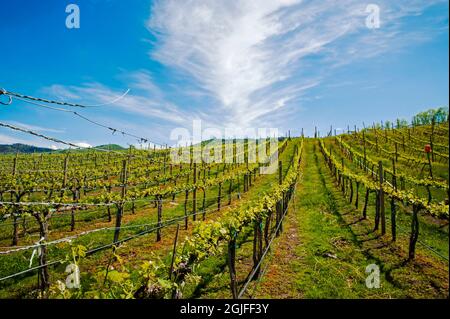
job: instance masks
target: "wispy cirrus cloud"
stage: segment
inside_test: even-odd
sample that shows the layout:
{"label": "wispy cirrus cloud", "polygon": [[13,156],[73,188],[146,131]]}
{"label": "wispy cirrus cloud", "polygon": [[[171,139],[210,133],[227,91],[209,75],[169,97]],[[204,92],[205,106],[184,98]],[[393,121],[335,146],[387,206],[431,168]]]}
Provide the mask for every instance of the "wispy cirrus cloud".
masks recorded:
{"label": "wispy cirrus cloud", "polygon": [[[26,135],[22,137],[18,134],[0,134],[0,144],[14,144],[18,143],[23,144],[49,148],[53,150],[68,148],[65,144],[52,144],[52,142],[43,140],[35,137],[30,137]],[[83,148],[88,148],[93,146],[90,143],[83,141],[67,141],[69,142]],[[5,133],[10,133],[6,131],[5,131]],[[24,127],[24,125],[21,126]]]}
{"label": "wispy cirrus cloud", "polygon": [[239,125],[248,125],[267,115],[282,115],[286,108],[313,87],[319,85],[330,69],[348,64],[358,59],[370,58],[390,50],[395,50],[411,43],[426,40],[430,35],[429,30],[408,30],[403,28],[402,19],[409,16],[420,15],[423,10],[439,1],[376,1],[381,10],[381,29],[369,30],[365,24],[367,3],[354,0],[328,1],[274,0],[248,1],[165,0],[154,3],[147,26],[156,38],[156,46],[150,53],[151,58],[191,76],[198,86],[212,98],[213,113],[221,114],[222,123],[228,122]]}
{"label": "wispy cirrus cloud", "polygon": [[41,132],[58,133],[63,133],[66,131],[63,129],[58,129],[50,128],[34,125],[32,125],[16,121],[5,121],[8,123],[15,126],[18,126],[25,129],[37,132]]}
{"label": "wispy cirrus cloud", "polygon": [[[113,109],[150,118],[154,118],[178,124],[184,123],[191,114],[185,112],[176,105],[170,102],[152,79],[150,73],[144,70],[129,72],[120,76],[130,89],[130,92],[122,98],[107,107]],[[72,102],[82,102],[86,104],[94,103],[107,104],[123,94],[123,90],[115,89],[98,82],[90,82],[77,86],[67,86],[56,84],[46,88],[43,90],[49,95],[56,96],[64,100],[69,100]]]}
{"label": "wispy cirrus cloud", "polygon": [[23,139],[17,138],[13,136],[2,134],[0,134],[0,144],[11,144],[16,143],[29,144],[29,141]]}
{"label": "wispy cirrus cloud", "polygon": [[[154,77],[149,69],[123,73],[118,77],[131,92],[111,106],[114,110],[157,120],[164,126],[187,126],[194,119],[201,119],[209,125],[220,126],[273,126],[295,117],[295,113],[304,109],[304,102],[315,98],[308,95],[312,89],[322,85],[334,70],[360,60],[368,59],[390,51],[394,51],[431,39],[437,31],[435,24],[423,25],[405,24],[405,19],[421,15],[428,8],[445,0],[403,0],[395,1],[381,0],[376,2],[381,11],[381,29],[368,29],[365,24],[367,15],[366,8],[368,4],[359,0],[324,1],[300,0],[232,0],[157,0],[153,3],[146,26],[154,37],[149,57],[159,62],[179,78],[164,79],[169,82],[170,90],[162,85],[159,77]],[[56,85],[46,88],[46,93],[66,101],[107,103],[121,95],[123,91],[98,82],[90,82],[74,86]],[[337,87],[345,84],[330,84]]]}

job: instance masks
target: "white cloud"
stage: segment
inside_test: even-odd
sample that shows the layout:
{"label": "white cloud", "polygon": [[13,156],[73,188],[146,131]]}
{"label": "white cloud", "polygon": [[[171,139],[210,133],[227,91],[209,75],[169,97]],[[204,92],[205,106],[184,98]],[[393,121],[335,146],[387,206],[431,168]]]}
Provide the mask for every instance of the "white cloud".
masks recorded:
{"label": "white cloud", "polygon": [[29,144],[29,141],[28,141],[14,137],[2,134],[0,134],[0,144],[12,144],[16,143]]}
{"label": "white cloud", "polygon": [[1,134],[0,135],[0,144],[16,144],[16,143],[28,145],[34,145],[32,146],[51,148],[48,144],[40,139],[31,137],[30,139],[25,139],[18,137],[17,138],[13,132],[13,135]]}
{"label": "white cloud", "polygon": [[[401,30],[402,17],[420,14],[426,7],[440,1],[380,1],[382,29],[369,30],[365,25],[367,3],[354,0],[333,1],[267,0],[252,1],[244,0],[231,1],[185,0],[161,0],[154,3],[147,26],[156,38],[156,45],[150,56],[166,65],[190,75],[199,86],[217,101],[214,112],[221,115],[221,123],[228,122],[238,125],[247,125],[264,116],[281,114],[289,103],[293,102],[310,88],[318,84],[331,68],[350,63],[357,59],[369,58],[387,51],[396,49],[410,42],[427,39],[419,32]],[[309,60],[314,56],[316,60]]]}
{"label": "white cloud", "polygon": [[[56,84],[46,89],[46,93],[64,100],[88,104],[97,103],[107,103],[121,95],[126,88],[132,89],[129,94],[109,107],[135,115],[161,120],[161,125],[189,126],[192,120],[200,118],[209,125],[222,126],[260,126],[273,127],[285,120],[294,118],[297,112],[304,110],[303,104],[317,95],[307,96],[312,89],[322,84],[334,69],[362,59],[368,59],[386,52],[398,50],[410,44],[425,41],[438,31],[427,25],[405,28],[403,18],[420,15],[427,7],[444,0],[400,0],[396,1],[380,0],[376,2],[381,7],[381,29],[369,30],[365,24],[367,3],[356,0],[325,0],[321,1],[301,0],[215,0],[158,0],[153,3],[147,25],[148,29],[155,36],[149,56],[165,65],[178,77],[169,84],[173,89],[168,91],[145,70],[123,73],[118,77],[126,85],[121,89],[114,89],[96,81],[75,86],[67,86]],[[172,102],[175,92],[195,102],[187,107],[185,102],[177,104]],[[347,82],[328,85],[336,87],[353,84],[351,78]],[[119,119],[115,113],[107,115]]]}
{"label": "white cloud", "polygon": [[18,126],[25,129],[37,132],[44,132],[59,133],[63,133],[66,131],[63,129],[56,129],[50,128],[34,125],[24,123],[16,121],[8,121],[6,122],[14,126]]}
{"label": "white cloud", "polygon": [[75,142],[72,144],[74,144],[82,148],[88,148],[92,147],[92,145],[86,142]]}
{"label": "white cloud", "polygon": [[[136,114],[147,117],[160,119],[174,123],[185,123],[185,118],[190,115],[182,111],[175,105],[167,101],[158,87],[154,85],[149,73],[145,71],[137,71],[126,74],[123,78],[128,82],[128,84],[131,89],[127,95],[107,107],[111,108],[114,107],[128,113]],[[79,97],[71,100],[71,102],[77,102],[86,104],[95,103],[109,103],[124,94],[120,90],[111,88],[96,82],[85,83],[79,86],[68,86],[61,90],[62,85],[52,85],[44,90],[50,95],[57,94],[65,94],[61,92],[71,92],[66,96],[66,99],[73,95]]]}

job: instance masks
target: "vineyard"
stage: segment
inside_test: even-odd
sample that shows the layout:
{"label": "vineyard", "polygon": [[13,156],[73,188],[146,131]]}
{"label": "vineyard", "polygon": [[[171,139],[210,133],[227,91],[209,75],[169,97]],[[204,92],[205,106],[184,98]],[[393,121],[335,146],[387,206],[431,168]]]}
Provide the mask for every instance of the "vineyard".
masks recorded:
{"label": "vineyard", "polygon": [[[222,160],[212,163],[192,160],[202,145],[186,147],[190,159],[182,163],[172,162],[169,148],[110,150],[103,149],[71,150],[47,153],[0,155],[0,298],[173,298],[448,298],[449,214],[449,161],[448,118],[441,122],[388,125],[348,129],[340,135],[331,129],[324,137],[317,130],[314,137],[296,136],[279,138],[275,150],[269,147],[269,139],[243,140],[241,149],[233,139],[232,154],[225,155],[225,141],[216,144],[216,150],[222,149]],[[374,264],[380,268],[380,287],[369,289],[366,284],[367,266]],[[260,156],[274,160],[274,174],[263,174],[270,164],[261,164]],[[250,159],[255,152],[256,162]]]}

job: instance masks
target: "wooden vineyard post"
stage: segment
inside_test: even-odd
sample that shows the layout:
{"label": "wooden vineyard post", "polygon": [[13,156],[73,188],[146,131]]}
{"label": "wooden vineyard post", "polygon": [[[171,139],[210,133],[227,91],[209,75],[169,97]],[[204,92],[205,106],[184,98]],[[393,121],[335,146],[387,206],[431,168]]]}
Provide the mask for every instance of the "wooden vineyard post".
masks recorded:
{"label": "wooden vineyard post", "polygon": [[366,150],[366,146],[365,131],[363,131],[363,140],[364,162],[364,171],[368,172],[367,171],[367,159]]}
{"label": "wooden vineyard post", "polygon": [[237,236],[233,235],[228,244],[228,264],[230,276],[230,285],[232,296],[233,299],[237,299],[238,295],[237,287],[236,272],[235,264],[236,244],[236,237]]}
{"label": "wooden vineyard post", "polygon": [[177,223],[177,227],[176,231],[175,236],[172,253],[171,263],[169,271],[169,280],[171,279],[173,272],[174,261],[176,256],[176,250],[178,237],[180,225],[178,224]]}
{"label": "wooden vineyard post", "polygon": [[68,164],[69,160],[69,155],[67,154],[64,160],[64,165],[63,169],[64,171],[62,184],[61,197],[63,196],[65,187],[66,187],[67,183]]}
{"label": "wooden vineyard post", "polygon": [[379,184],[380,188],[379,193],[379,204],[381,223],[381,231],[383,236],[386,232],[386,224],[385,213],[384,194],[383,187],[384,177],[383,170],[382,161],[379,161]]}
{"label": "wooden vineyard post", "polygon": [[379,229],[380,217],[380,191],[378,190],[376,191],[375,212],[374,227],[374,231],[376,231]]}
{"label": "wooden vineyard post", "polygon": [[[107,208],[108,222],[111,222],[112,220],[110,205],[108,205]],[[108,193],[111,193],[112,191],[112,185],[110,184],[107,189]]]}
{"label": "wooden vineyard post", "polygon": [[167,158],[166,154],[164,154],[163,163],[163,173],[164,177],[166,173],[166,166]]}
{"label": "wooden vineyard post", "polygon": [[17,164],[18,158],[18,154],[17,152],[13,160],[13,165],[12,172],[13,176],[15,176],[17,171]]}
{"label": "wooden vineyard post", "polygon": [[229,198],[228,205],[231,205],[232,201],[232,191],[233,181],[234,180],[230,179],[229,184],[228,196]]}
{"label": "wooden vineyard post", "polygon": [[397,163],[398,159],[398,145],[396,141],[395,143],[395,160]]}
{"label": "wooden vineyard post", "polygon": [[116,220],[114,236],[114,243],[117,243],[119,238],[121,223],[122,218],[123,214],[124,203],[123,201],[125,197],[126,193],[127,173],[127,160],[123,160],[122,167],[122,178],[121,182],[122,182],[121,190],[122,202],[118,203],[117,208]]}
{"label": "wooden vineyard post", "polygon": [[396,191],[397,189],[397,184],[396,167],[396,162],[393,158],[392,160],[392,165],[393,169],[392,178],[392,186],[393,186]]}
{"label": "wooden vineyard post", "polygon": [[97,154],[94,149],[94,166],[96,169],[98,165],[97,164]]}
{"label": "wooden vineyard post", "polygon": [[[276,207],[276,213],[277,211],[276,218],[276,226],[278,229],[276,233],[277,238],[281,233],[282,231],[282,218],[284,211],[284,207],[283,198],[277,202]],[[284,194],[283,192],[283,196],[284,198]]]}
{"label": "wooden vineyard post", "polygon": [[[73,232],[75,229],[75,207],[72,207],[71,212],[71,231]],[[79,199],[79,193],[80,195],[79,188],[75,187],[77,188],[74,189],[73,196],[74,203],[77,203]]]}
{"label": "wooden vineyard post", "polygon": [[160,195],[158,195],[157,200],[158,205],[157,210],[157,227],[156,236],[156,240],[158,243],[161,239],[162,218],[162,196]]}
{"label": "wooden vineyard post", "polygon": [[185,223],[185,230],[189,229],[188,228],[188,216],[187,207],[189,194],[189,190],[185,190],[185,196],[184,207],[184,211],[185,219],[184,217]]}
{"label": "wooden vineyard post", "polygon": [[249,190],[249,184],[250,186],[249,179],[249,175],[248,171],[246,171],[245,176],[245,192],[248,192]]}
{"label": "wooden vineyard post", "polygon": [[331,168],[332,161],[331,159],[332,157],[333,151],[332,153],[332,149],[330,146],[330,151],[329,149],[330,155],[328,159],[328,164]]}
{"label": "wooden vineyard post", "polygon": [[[175,190],[172,194],[172,201],[175,201],[176,197],[176,194]],[[174,186],[177,186],[177,177],[175,177],[174,182]],[[181,169],[180,170],[181,172]]]}
{"label": "wooden vineyard post", "polygon": [[378,147],[378,135],[375,135],[376,145],[376,151],[379,152]]}
{"label": "wooden vineyard post", "polygon": [[204,187],[202,187],[203,193],[202,207],[203,215],[203,220],[207,219],[206,218],[206,188]]}
{"label": "wooden vineyard post", "polygon": [[350,188],[350,197],[349,202],[352,203],[353,201],[353,191],[354,193],[353,186],[353,182],[350,178],[349,180]]}
{"label": "wooden vineyard post", "polygon": [[247,176],[246,172],[243,176],[243,189],[244,193],[247,192]]}
{"label": "wooden vineyard post", "polygon": [[434,151],[433,148],[433,144],[435,128],[435,118],[433,115],[432,122],[432,126],[431,130],[432,129],[430,137],[431,154],[432,161],[435,161]]}
{"label": "wooden vineyard post", "polygon": [[[19,217],[21,209],[21,207],[19,206],[14,206],[13,209],[13,233],[12,246],[16,246],[18,245],[19,235],[19,230],[18,232],[19,224]],[[20,201],[20,197],[15,192],[16,196],[16,202],[18,202]]]}
{"label": "wooden vineyard post", "polygon": [[[392,195],[390,204],[391,206],[391,227],[392,239],[395,243],[396,239],[396,209],[395,200],[393,196]],[[393,176],[392,183],[395,191],[397,191],[397,186],[396,167],[395,162],[396,161],[392,160],[393,168]]]}
{"label": "wooden vineyard post", "polygon": [[365,198],[363,210],[363,219],[366,219],[367,217],[367,209],[370,192],[370,189],[368,188],[366,188]]}
{"label": "wooden vineyard post", "polygon": [[190,169],[192,169],[193,160],[194,154],[193,144],[191,142],[190,147]]}
{"label": "wooden vineyard post", "polygon": [[[259,227],[257,219],[253,224],[253,253],[252,257],[253,261],[253,269],[255,269],[258,263],[258,251],[257,247],[258,243],[258,237]],[[254,276],[254,278],[257,278],[258,276],[258,272],[256,272]]]}
{"label": "wooden vineyard post", "polygon": [[[429,176],[432,180],[433,178],[432,161],[432,159],[429,154],[433,152],[433,146],[430,144],[425,146],[425,150],[427,157],[429,169]],[[431,141],[431,138],[430,139]]]}
{"label": "wooden vineyard post", "polygon": [[218,190],[217,205],[217,210],[220,211],[221,207],[222,187],[222,182],[219,182],[218,186]]}
{"label": "wooden vineyard post", "polygon": [[[47,245],[40,245],[38,248],[38,257],[40,269],[39,268],[38,274],[39,288],[43,291],[47,290],[50,286],[50,282],[47,261]],[[45,211],[41,213],[39,212],[33,212],[33,215],[36,219],[39,225],[39,232],[40,238],[39,244],[48,240],[48,220],[50,217],[50,211]]]}
{"label": "wooden vineyard post", "polygon": [[[16,246],[18,243],[18,211],[20,210],[17,208],[21,206],[13,206],[13,233],[12,246]],[[12,172],[13,178],[16,174],[17,170],[17,159],[18,155],[16,152],[16,155],[13,161],[13,167]],[[20,202],[20,198],[18,196],[17,192],[14,192],[16,195],[16,202]],[[13,200],[13,192],[11,192],[10,195],[10,199],[12,203]]]}
{"label": "wooden vineyard post", "polygon": [[197,181],[197,164],[195,161],[193,164],[194,168],[193,169],[193,181],[194,185],[193,192],[193,202],[192,200],[193,208],[193,218],[194,222],[196,219],[197,201],[197,189],[196,185]]}
{"label": "wooden vineyard post", "polygon": [[[253,269],[257,269],[256,268],[261,259],[262,255],[262,223],[261,218],[258,218],[254,223],[254,228],[253,249]],[[259,276],[260,272],[260,268],[259,266],[255,273],[253,279],[257,279]]]}
{"label": "wooden vineyard post", "polygon": [[419,206],[417,205],[413,205],[413,210],[411,226],[411,231],[409,247],[409,260],[411,260],[415,258],[415,249],[419,234],[419,222],[418,218]]}
{"label": "wooden vineyard post", "polygon": [[264,229],[264,236],[265,246],[266,248],[269,246],[269,242],[270,238],[269,239],[270,233],[270,231],[271,221],[273,213],[271,211],[267,214],[269,215],[266,217]]}
{"label": "wooden vineyard post", "polygon": [[[17,163],[18,153],[16,153],[16,155],[13,160],[12,176],[15,177],[17,170]],[[13,200],[13,194],[14,193],[10,192],[10,199],[12,203]],[[15,212],[15,209],[14,210]],[[15,214],[14,215],[15,217]]]}
{"label": "wooden vineyard post", "polygon": [[358,209],[359,203],[359,190],[360,182],[358,181],[356,181],[356,195],[355,204],[355,208]]}
{"label": "wooden vineyard post", "polygon": [[278,165],[279,179],[279,185],[281,185],[283,180],[282,164],[282,161],[279,161]]}
{"label": "wooden vineyard post", "polygon": [[131,202],[132,206],[131,207],[131,211],[134,216],[135,213],[135,207],[136,209],[135,205],[136,207],[135,203],[135,199],[133,198]]}

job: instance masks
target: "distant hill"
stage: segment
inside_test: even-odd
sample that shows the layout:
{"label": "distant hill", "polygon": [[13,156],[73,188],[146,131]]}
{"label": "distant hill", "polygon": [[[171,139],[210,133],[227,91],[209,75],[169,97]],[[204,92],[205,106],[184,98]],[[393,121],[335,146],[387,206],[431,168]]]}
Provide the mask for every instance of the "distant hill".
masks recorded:
{"label": "distant hill", "polygon": [[[33,146],[24,144],[17,143],[13,144],[0,144],[0,154],[13,153],[41,153],[54,152],[63,153],[68,151],[67,149],[59,150],[55,150],[48,148]],[[119,145],[115,144],[108,144],[104,145],[100,145],[95,147],[107,150],[114,150],[116,151],[121,150],[125,150],[125,148]],[[73,152],[73,149],[69,150]],[[79,150],[84,150],[83,148]]]}
{"label": "distant hill", "polygon": [[68,149],[63,149],[55,151],[55,152],[59,153],[76,152],[83,152],[91,150],[100,149],[114,151],[126,150],[127,149],[117,144],[106,144],[104,145],[99,145],[92,148],[86,148],[72,149],[74,148]]}
{"label": "distant hill", "polygon": [[95,147],[98,148],[110,150],[123,150],[127,149],[117,144],[107,144],[105,145],[100,145]]}
{"label": "distant hill", "polygon": [[15,144],[8,145],[4,144],[0,144],[0,153],[21,153],[48,152],[52,152],[53,150],[49,148],[38,147],[24,144],[17,143]]}

